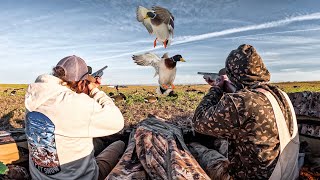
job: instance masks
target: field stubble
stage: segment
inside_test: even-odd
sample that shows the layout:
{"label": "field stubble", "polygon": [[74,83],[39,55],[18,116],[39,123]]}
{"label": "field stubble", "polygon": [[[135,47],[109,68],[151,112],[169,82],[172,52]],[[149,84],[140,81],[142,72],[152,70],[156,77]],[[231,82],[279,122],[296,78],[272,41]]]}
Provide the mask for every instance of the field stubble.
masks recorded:
{"label": "field stubble", "polygon": [[[166,119],[170,121],[186,123],[185,125],[189,125],[194,111],[204,95],[208,91],[209,87],[208,85],[181,85],[176,87],[175,92],[179,97],[174,97],[158,96],[158,101],[154,103],[145,102],[145,98],[154,93],[156,88],[155,86],[129,86],[126,88],[119,88],[119,92],[123,93],[126,97],[125,101],[116,102],[125,119],[125,124],[127,127],[136,124],[147,117],[150,114]],[[16,128],[23,128],[25,116],[24,97],[27,85],[13,84],[9,85],[3,83],[0,87],[0,109],[1,107],[0,116],[0,130],[10,130]],[[320,82],[288,82],[284,83],[274,83],[286,92],[315,91],[320,91]],[[115,89],[106,86],[102,86],[101,89],[107,93],[113,92],[116,96],[118,93]],[[16,90],[16,94],[11,95],[12,90]]]}

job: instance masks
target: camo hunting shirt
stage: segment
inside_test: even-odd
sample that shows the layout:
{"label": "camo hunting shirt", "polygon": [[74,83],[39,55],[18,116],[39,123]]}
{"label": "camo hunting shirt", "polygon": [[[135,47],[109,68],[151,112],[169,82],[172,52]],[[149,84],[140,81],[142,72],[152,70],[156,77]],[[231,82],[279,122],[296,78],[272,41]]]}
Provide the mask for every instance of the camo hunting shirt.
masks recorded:
{"label": "camo hunting shirt", "polygon": [[230,175],[236,179],[268,179],[271,175],[276,164],[280,150],[280,144],[275,117],[271,104],[265,95],[259,92],[255,91],[255,88],[262,88],[272,93],[279,104],[290,131],[292,133],[291,113],[288,104],[278,88],[267,84],[270,79],[270,74],[254,47],[245,44],[230,52],[226,62],[227,74],[229,78],[236,86],[238,90],[234,93],[225,93],[217,86],[212,87],[200,103],[195,112],[193,120],[194,127],[197,132],[213,136],[229,139],[228,158],[230,162],[229,171]]}
{"label": "camo hunting shirt", "polygon": [[195,130],[201,133],[218,137],[225,137],[229,139],[229,152],[228,156],[231,163],[230,166],[230,175],[240,179],[246,179],[253,178],[266,179],[271,175],[276,164],[280,149],[279,146],[278,132],[271,104],[265,96],[257,92],[248,91],[244,91],[237,93],[227,94],[223,94],[218,87],[212,87],[207,95],[205,96],[195,112],[194,122]]}

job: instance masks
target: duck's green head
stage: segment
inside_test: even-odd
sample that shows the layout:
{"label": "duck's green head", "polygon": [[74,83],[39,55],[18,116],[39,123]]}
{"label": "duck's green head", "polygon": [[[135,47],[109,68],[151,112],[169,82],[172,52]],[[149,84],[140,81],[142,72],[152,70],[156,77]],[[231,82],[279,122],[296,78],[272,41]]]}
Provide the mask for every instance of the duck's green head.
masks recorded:
{"label": "duck's green head", "polygon": [[180,61],[182,62],[186,62],[182,57],[182,56],[178,54],[179,55],[176,55],[170,58],[175,62]]}
{"label": "duck's green head", "polygon": [[150,18],[153,19],[157,16],[156,15],[154,12],[147,12],[146,17],[144,19]]}

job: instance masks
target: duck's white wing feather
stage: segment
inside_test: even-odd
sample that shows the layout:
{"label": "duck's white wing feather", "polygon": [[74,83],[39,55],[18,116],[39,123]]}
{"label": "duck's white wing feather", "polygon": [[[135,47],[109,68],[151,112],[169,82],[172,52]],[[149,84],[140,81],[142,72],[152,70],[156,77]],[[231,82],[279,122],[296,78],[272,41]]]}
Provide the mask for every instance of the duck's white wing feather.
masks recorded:
{"label": "duck's white wing feather", "polygon": [[161,57],[160,59],[156,54],[152,53],[144,53],[146,54],[138,55],[133,55],[133,57],[132,57],[134,61],[137,65],[144,66],[152,66],[154,67],[156,71],[154,77],[159,74],[159,62],[161,61]]}
{"label": "duck's white wing feather", "polygon": [[140,6],[139,5],[136,12],[137,18],[137,19],[139,22],[143,22],[144,18],[145,18],[147,13],[150,11],[152,11],[144,7]]}
{"label": "duck's white wing feather", "polygon": [[151,35],[153,33],[153,29],[152,27],[150,18],[144,19],[145,18],[147,13],[150,11],[153,11],[151,10],[150,10],[144,7],[140,6],[137,8],[136,15],[137,19],[139,22],[143,22],[142,23],[146,28]]}

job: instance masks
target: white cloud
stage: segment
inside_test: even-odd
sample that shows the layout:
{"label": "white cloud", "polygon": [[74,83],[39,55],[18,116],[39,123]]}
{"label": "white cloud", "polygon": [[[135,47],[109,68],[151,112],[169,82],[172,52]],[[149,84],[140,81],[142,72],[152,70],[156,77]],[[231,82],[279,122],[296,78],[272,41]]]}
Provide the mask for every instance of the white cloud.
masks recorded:
{"label": "white cloud", "polygon": [[281,69],[280,72],[299,72],[300,71],[301,73],[301,68],[284,68],[286,69]]}
{"label": "white cloud", "polygon": [[278,82],[295,81],[319,81],[320,77],[320,71],[287,71],[285,72],[271,72],[271,81],[274,82]]}

